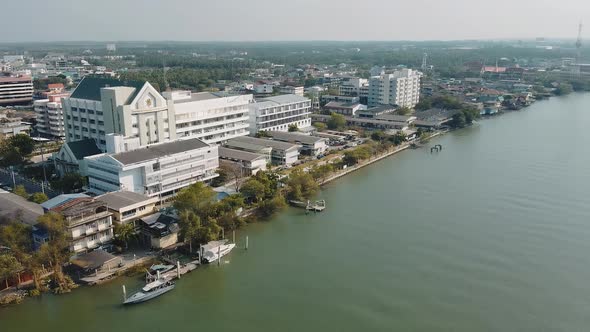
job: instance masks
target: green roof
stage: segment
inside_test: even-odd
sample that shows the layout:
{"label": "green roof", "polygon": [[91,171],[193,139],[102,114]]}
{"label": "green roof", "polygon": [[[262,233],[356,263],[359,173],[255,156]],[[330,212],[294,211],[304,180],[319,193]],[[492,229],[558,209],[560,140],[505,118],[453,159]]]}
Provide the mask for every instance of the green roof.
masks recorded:
{"label": "green roof", "polygon": [[87,139],[66,143],[76,158],[77,160],[81,160],[85,157],[89,156],[103,153],[97,146],[95,141],[89,138]]}
{"label": "green roof", "polygon": [[100,101],[101,99],[100,89],[107,87],[116,87],[123,86],[135,88],[135,92],[130,97],[129,102],[134,99],[145,83],[146,82],[134,81],[123,81],[118,79],[95,77],[90,77],[88,76],[83,78],[70,97],[71,98],[91,100]]}

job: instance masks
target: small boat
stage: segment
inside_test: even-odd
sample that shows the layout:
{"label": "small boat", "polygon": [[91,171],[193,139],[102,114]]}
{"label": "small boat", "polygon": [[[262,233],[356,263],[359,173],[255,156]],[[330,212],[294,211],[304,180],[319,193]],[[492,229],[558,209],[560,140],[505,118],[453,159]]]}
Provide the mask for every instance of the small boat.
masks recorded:
{"label": "small boat", "polygon": [[210,263],[215,261],[219,259],[229,253],[235,247],[235,243],[227,243],[227,240],[222,240],[220,241],[212,241],[201,247],[202,258],[206,263]]}
{"label": "small boat", "polygon": [[164,273],[174,269],[177,266],[173,265],[157,264],[155,264],[151,266],[149,270],[150,273],[158,273],[156,272]]}
{"label": "small boat", "polygon": [[160,278],[159,278],[154,281],[146,284],[142,289],[124,300],[123,304],[135,304],[147,301],[154,298],[159,296],[175,288],[174,282]]}

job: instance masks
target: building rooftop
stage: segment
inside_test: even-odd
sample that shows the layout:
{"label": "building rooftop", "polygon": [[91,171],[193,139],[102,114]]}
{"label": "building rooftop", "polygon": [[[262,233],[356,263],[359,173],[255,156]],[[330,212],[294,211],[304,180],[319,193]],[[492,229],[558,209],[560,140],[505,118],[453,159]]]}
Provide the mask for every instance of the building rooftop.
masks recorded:
{"label": "building rooftop", "polygon": [[85,157],[103,153],[97,146],[96,143],[93,139],[88,138],[82,140],[71,142],[66,143],[76,158],[76,159],[81,160]]}
{"label": "building rooftop", "polygon": [[[72,218],[90,216],[102,212],[106,211],[105,203],[100,201],[89,198],[78,198],[73,200],[71,200],[72,204],[66,207],[67,203],[61,206],[57,207],[66,218]],[[55,212],[56,208],[53,209]]]}
{"label": "building rooftop", "polygon": [[101,88],[112,87],[120,87],[122,86],[135,88],[135,92],[129,97],[129,101],[133,100],[146,82],[136,81],[123,81],[118,79],[106,78],[93,77],[85,76],[72,93],[71,98],[101,101]]}
{"label": "building rooftop", "polygon": [[407,115],[387,114],[383,114],[375,117],[375,119],[380,120],[396,122],[407,122],[416,119],[416,117],[415,116]]}
{"label": "building rooftop", "polygon": [[79,254],[71,258],[71,263],[83,269],[88,270],[93,270],[99,268],[108,263],[115,261],[117,257],[103,250],[95,250],[85,253]]}
{"label": "building rooftop", "polygon": [[286,132],[278,131],[269,131],[268,133],[273,139],[282,141],[286,141],[295,143],[310,144],[314,144],[321,141],[326,141],[326,139],[324,138],[295,133]]}
{"label": "building rooftop", "polygon": [[349,108],[351,109],[357,107],[361,104],[360,103],[342,102],[332,101],[323,106],[326,108],[340,108],[338,109]]}
{"label": "building rooftop", "polygon": [[308,98],[293,94],[287,94],[283,95],[280,95],[262,98],[263,99],[259,99],[259,103],[263,103],[266,102],[270,104],[268,105],[275,105],[286,104],[303,102],[310,101]]}
{"label": "building rooftop", "polygon": [[167,156],[201,148],[208,147],[210,146],[202,141],[196,138],[180,140],[170,142],[151,145],[144,148],[112,155],[113,158],[125,165],[137,163]]}
{"label": "building rooftop", "polygon": [[[272,140],[267,139],[257,138],[246,136],[239,137],[228,140],[227,145],[228,146],[240,147],[250,149],[261,149],[267,147],[274,149],[281,150],[287,150],[297,148],[297,145],[289,143]],[[245,147],[250,146],[251,148]]]}
{"label": "building rooftop", "polygon": [[54,208],[62,205],[74,199],[81,198],[87,198],[91,197],[87,195],[82,193],[77,193],[79,194],[63,194],[55,197],[41,204],[41,207],[46,211],[50,210]]}
{"label": "building rooftop", "polygon": [[219,157],[222,158],[237,160],[252,161],[259,159],[263,159],[267,158],[263,155],[255,153],[223,147],[219,147]]}
{"label": "building rooftop", "polygon": [[128,206],[144,202],[149,203],[157,201],[157,197],[149,197],[138,193],[127,191],[119,191],[117,192],[111,192],[97,197],[97,200],[101,201],[107,204],[108,208],[115,210],[120,210]]}

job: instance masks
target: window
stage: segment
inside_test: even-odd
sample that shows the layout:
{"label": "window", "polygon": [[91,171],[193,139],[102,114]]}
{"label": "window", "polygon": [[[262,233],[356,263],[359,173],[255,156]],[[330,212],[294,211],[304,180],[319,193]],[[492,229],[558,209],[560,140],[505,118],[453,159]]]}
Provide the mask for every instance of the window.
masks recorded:
{"label": "window", "polygon": [[75,107],[71,107],[71,109],[74,113],[75,112],[79,110]]}
{"label": "window", "polygon": [[81,118],[81,122],[84,123],[88,122],[87,121],[87,119],[85,118]]}
{"label": "window", "polygon": [[68,115],[66,116],[67,120],[70,120],[72,118],[70,117],[72,116]]}
{"label": "window", "polygon": [[104,121],[98,121],[98,125],[100,126],[104,126]]}
{"label": "window", "polygon": [[78,126],[74,126],[74,130],[78,130],[81,128]]}
{"label": "window", "polygon": [[88,132],[88,128],[84,127],[82,127],[82,132]]}
{"label": "window", "polygon": [[105,132],[101,130],[100,129],[99,134],[104,136],[105,134]]}
{"label": "window", "polygon": [[75,121],[79,121],[79,118],[77,117],[73,117],[74,122]]}
{"label": "window", "polygon": [[104,115],[103,114],[103,112],[101,111],[96,111],[96,114],[100,116]]}
{"label": "window", "polygon": [[68,126],[68,129],[72,129],[72,125],[68,124],[67,128]]}
{"label": "window", "polygon": [[91,129],[90,131],[91,133],[95,133],[98,131],[95,129]]}
{"label": "window", "polygon": [[89,120],[90,124],[94,124],[97,122],[93,119],[91,119]]}
{"label": "window", "polygon": [[106,141],[104,140],[100,140],[100,144],[105,145],[106,143]]}
{"label": "window", "polygon": [[75,139],[80,139],[80,135],[75,135]]}
{"label": "window", "polygon": [[95,113],[94,110],[88,109],[87,112],[88,110],[88,114],[94,114]]}
{"label": "window", "polygon": [[143,211],[147,208],[144,206],[142,206],[138,208],[139,211]]}
{"label": "window", "polygon": [[83,108],[79,109],[79,112],[82,113],[86,113],[86,109],[81,109]]}

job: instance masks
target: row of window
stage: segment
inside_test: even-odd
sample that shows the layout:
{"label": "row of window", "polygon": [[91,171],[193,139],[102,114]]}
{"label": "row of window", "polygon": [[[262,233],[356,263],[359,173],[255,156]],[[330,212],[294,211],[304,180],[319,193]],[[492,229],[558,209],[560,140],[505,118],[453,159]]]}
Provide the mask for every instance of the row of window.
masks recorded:
{"label": "row of window", "polygon": [[[86,113],[91,114],[95,114],[95,111],[91,109],[87,109],[74,107],[71,107],[72,112]],[[96,111],[96,114],[99,115],[103,115],[103,112],[101,111]]]}

